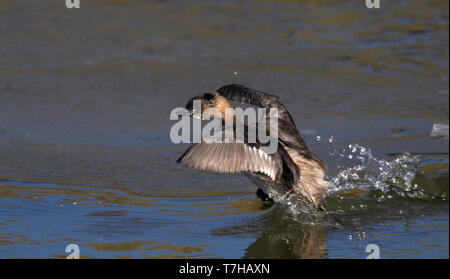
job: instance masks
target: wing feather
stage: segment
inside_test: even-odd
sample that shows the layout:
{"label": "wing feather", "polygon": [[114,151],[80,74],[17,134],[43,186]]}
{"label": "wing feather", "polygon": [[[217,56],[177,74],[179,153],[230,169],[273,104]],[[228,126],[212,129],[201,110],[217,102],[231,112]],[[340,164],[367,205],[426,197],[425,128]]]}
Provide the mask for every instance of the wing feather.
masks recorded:
{"label": "wing feather", "polygon": [[207,143],[203,142],[194,144],[177,160],[177,163],[181,163],[185,166],[202,170],[224,173],[247,172],[260,172],[270,177],[274,180],[281,175],[282,169],[282,162],[281,157],[278,153],[268,154],[257,148],[257,146],[244,143]]}

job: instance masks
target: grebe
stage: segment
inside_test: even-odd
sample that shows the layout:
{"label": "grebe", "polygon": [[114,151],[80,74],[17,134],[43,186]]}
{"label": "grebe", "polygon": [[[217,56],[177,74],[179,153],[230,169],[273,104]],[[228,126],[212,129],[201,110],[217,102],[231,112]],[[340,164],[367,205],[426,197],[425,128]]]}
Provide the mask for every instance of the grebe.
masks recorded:
{"label": "grebe", "polygon": [[222,114],[222,121],[224,121],[225,109],[232,107],[229,101],[238,101],[266,109],[266,118],[268,118],[270,108],[278,108],[278,147],[276,153],[268,154],[261,150],[262,144],[258,141],[254,143],[249,143],[246,135],[243,143],[210,143],[202,142],[194,144],[176,161],[188,167],[215,172],[228,173],[243,172],[254,183],[258,186],[257,196],[264,200],[269,200],[277,194],[288,194],[303,202],[309,203],[322,210],[326,209],[323,203],[327,188],[332,184],[325,180],[327,165],[322,159],[310,152],[307,146],[299,133],[291,116],[284,106],[278,101],[278,97],[261,91],[235,84],[231,84],[222,87],[215,92],[211,91],[190,99],[186,106],[190,113],[193,113],[193,100],[201,100],[201,112],[209,108],[219,109]]}

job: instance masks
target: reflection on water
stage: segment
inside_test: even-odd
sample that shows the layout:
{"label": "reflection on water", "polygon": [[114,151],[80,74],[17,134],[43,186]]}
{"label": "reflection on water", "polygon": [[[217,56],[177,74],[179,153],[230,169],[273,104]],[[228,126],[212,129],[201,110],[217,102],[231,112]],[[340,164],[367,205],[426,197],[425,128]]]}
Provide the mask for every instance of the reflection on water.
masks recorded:
{"label": "reflection on water", "polygon": [[[152,258],[199,257],[295,258],[342,257],[365,258],[365,245],[375,243],[381,247],[381,257],[448,257],[448,139],[429,137],[434,123],[448,124],[448,31],[449,1],[431,0],[384,1],[380,9],[367,10],[363,1],[308,0],[184,2],[131,0],[83,1],[81,9],[68,11],[59,1],[3,0],[0,4],[0,36],[7,38],[0,45],[0,190],[0,257],[65,257],[65,245],[79,243],[82,257]],[[323,216],[295,214],[291,207],[263,204],[254,197],[255,188],[244,176],[207,173],[181,167],[174,162],[187,147],[169,141],[169,112],[193,96],[229,83],[240,83],[278,95],[291,113],[309,147],[328,162],[336,187],[327,199],[328,212]],[[372,153],[361,153],[361,147],[370,148]]]}
{"label": "reflection on water", "polygon": [[[5,181],[0,185],[1,212],[2,219],[0,224],[3,228],[0,233],[2,257],[39,257],[62,256],[64,245],[75,243],[82,247],[82,257],[91,257],[91,253],[98,257],[123,257],[128,256],[153,257],[222,257],[216,250],[216,241],[212,239],[208,228],[215,218],[225,218],[226,222],[231,222],[263,213],[265,209],[259,200],[241,197],[215,198],[199,198],[171,199],[147,196],[119,188],[28,183]],[[17,250],[14,245],[37,245],[41,248],[29,247]],[[29,232],[25,235],[17,235],[13,233],[4,233],[16,231]],[[110,253],[99,254],[93,251]],[[40,240],[32,240],[35,236]],[[199,245],[191,245],[196,241]]]}
{"label": "reflection on water", "polygon": [[[167,198],[135,193],[124,188],[3,181],[0,185],[0,257],[65,257],[64,250],[66,245],[73,243],[80,245],[81,257],[152,258],[227,258],[232,257],[255,258],[304,258],[349,257],[364,258],[364,246],[374,242],[380,245],[383,257],[445,257],[448,250],[448,156],[439,155],[423,160],[429,164],[420,166],[425,171],[415,180],[420,186],[430,184],[447,189],[447,198],[426,199],[398,195],[385,190],[365,188],[336,191],[327,199],[328,211],[324,216],[308,217],[301,215],[293,216],[291,210],[281,204],[265,204],[253,196],[228,196],[197,198]],[[379,197],[393,195],[387,199]]]}

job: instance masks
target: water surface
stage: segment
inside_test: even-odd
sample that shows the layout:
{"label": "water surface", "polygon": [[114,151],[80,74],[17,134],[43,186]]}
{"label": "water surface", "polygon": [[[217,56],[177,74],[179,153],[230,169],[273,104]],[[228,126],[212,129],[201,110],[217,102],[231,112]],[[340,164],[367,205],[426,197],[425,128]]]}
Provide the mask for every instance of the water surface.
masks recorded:
{"label": "water surface", "polygon": [[[449,107],[448,64],[448,1],[383,1],[380,10],[368,10],[362,1],[309,0],[305,1],[192,1],[184,2],[129,0],[82,1],[80,10],[67,10],[63,1],[2,0],[0,7],[0,258],[43,258],[66,257],[65,246],[71,243],[79,244],[82,258],[170,258],[179,257],[218,258],[366,258],[365,247],[371,243],[379,245],[382,258],[448,258],[448,138],[430,138],[434,123],[448,124]],[[282,204],[268,206],[255,198],[256,188],[242,175],[219,175],[184,168],[174,162],[188,146],[173,144],[169,138],[171,109],[185,104],[190,97],[229,83],[239,83],[278,95],[291,113],[309,147],[329,163],[330,179],[336,182],[327,199],[329,210],[325,216],[308,216]]]}

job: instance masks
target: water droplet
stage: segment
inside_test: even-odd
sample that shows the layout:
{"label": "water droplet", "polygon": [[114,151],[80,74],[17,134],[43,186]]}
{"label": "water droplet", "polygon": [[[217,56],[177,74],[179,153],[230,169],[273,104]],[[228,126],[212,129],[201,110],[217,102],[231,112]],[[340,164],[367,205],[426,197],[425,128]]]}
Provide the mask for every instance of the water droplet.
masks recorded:
{"label": "water droplet", "polygon": [[337,155],[342,158],[358,159],[358,164],[352,167],[348,167],[337,164],[338,174],[330,179],[335,186],[328,193],[332,193],[339,189],[366,188],[365,184],[370,187],[372,186],[380,190],[387,195],[377,199],[380,201],[387,198],[393,197],[387,197],[392,185],[400,188],[399,196],[403,196],[413,190],[415,197],[419,197],[424,196],[417,192],[420,187],[415,184],[411,184],[418,170],[418,164],[421,159],[417,156],[412,156],[406,153],[396,157],[394,160],[390,161],[373,157],[369,148],[365,148],[356,144],[350,144],[348,152],[346,148],[336,149],[330,154],[335,156]]}
{"label": "water droplet", "polygon": [[317,136],[316,139],[317,141],[321,141],[321,137],[319,136]]}

